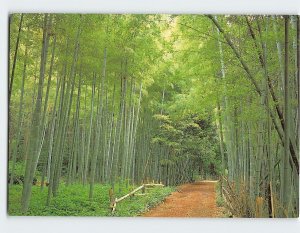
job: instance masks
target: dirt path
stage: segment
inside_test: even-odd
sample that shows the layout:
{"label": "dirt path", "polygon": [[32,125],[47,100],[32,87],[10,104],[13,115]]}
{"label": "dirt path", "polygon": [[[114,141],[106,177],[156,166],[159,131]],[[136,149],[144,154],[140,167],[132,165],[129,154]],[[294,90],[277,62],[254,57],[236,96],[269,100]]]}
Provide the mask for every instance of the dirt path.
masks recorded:
{"label": "dirt path", "polygon": [[142,216],[149,217],[222,217],[222,209],[216,206],[216,193],[215,189],[216,181],[200,181],[192,184],[185,184],[179,187],[178,191],[174,192],[166,198],[164,202],[147,212]]}

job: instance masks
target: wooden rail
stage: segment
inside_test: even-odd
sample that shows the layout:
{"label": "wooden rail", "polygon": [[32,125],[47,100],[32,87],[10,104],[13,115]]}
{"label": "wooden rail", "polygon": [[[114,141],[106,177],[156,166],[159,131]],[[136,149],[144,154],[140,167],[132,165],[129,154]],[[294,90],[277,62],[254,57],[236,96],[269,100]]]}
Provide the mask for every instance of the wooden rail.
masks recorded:
{"label": "wooden rail", "polygon": [[142,190],[143,194],[145,190],[145,188],[158,187],[156,186],[164,187],[164,185],[162,184],[158,184],[152,183],[150,184],[144,184],[138,187],[129,193],[119,198],[112,198],[111,190],[110,193],[111,202],[110,207],[112,212],[114,212],[116,208],[117,203],[120,202],[125,199],[133,195],[137,192],[141,190]]}

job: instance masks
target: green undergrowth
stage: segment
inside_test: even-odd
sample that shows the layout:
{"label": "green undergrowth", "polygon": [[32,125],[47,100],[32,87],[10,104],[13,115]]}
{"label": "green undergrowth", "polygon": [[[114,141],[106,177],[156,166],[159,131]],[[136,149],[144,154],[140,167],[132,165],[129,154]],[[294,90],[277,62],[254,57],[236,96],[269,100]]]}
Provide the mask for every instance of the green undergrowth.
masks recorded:
{"label": "green undergrowth", "polygon": [[220,182],[217,182],[216,187],[216,203],[218,207],[224,207],[225,203],[223,196],[221,194],[221,186]]}
{"label": "green undergrowth", "polygon": [[[175,190],[173,187],[158,187],[152,188],[146,191],[146,195],[140,196],[134,196],[124,200],[117,205],[116,211],[112,214],[110,210],[109,194],[110,185],[103,184],[95,185],[94,192],[94,197],[91,201],[89,198],[89,185],[84,186],[80,184],[75,184],[67,186],[62,184],[59,189],[58,195],[52,198],[49,206],[46,206],[46,202],[48,190],[46,186],[43,191],[39,186],[32,186],[32,195],[29,209],[27,213],[23,214],[20,209],[21,205],[20,203],[22,190],[22,185],[13,185],[9,190],[8,214],[12,216],[20,216],[24,215],[33,216],[138,216],[152,207],[163,201],[169,194]],[[115,195],[118,198],[130,192],[134,187],[126,187],[125,185],[121,187],[116,187],[117,191]]]}
{"label": "green undergrowth", "polygon": [[227,218],[231,218],[232,216],[232,215],[227,208],[224,198],[221,193],[221,184],[219,180],[216,185],[216,205],[220,208],[222,209],[222,217]]}

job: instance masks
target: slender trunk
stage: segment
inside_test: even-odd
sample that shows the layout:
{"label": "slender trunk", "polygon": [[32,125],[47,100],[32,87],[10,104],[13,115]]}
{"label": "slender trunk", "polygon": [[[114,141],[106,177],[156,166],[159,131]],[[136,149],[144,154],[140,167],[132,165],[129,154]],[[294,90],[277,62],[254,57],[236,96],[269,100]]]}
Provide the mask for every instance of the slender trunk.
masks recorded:
{"label": "slender trunk", "polygon": [[30,141],[30,145],[28,157],[26,162],[25,175],[23,187],[22,198],[22,212],[27,212],[31,195],[32,182],[35,170],[38,157],[39,143],[38,145],[39,140],[38,140],[41,131],[40,126],[40,119],[42,103],[43,86],[44,80],[46,61],[46,53],[48,44],[47,43],[47,36],[48,14],[45,14],[44,18],[43,37],[43,43],[41,55],[40,76],[39,78],[38,91],[35,107],[33,114],[32,121],[32,125],[30,137],[31,137]]}
{"label": "slender trunk", "polygon": [[[58,106],[58,111],[56,111],[56,105],[53,110],[52,121],[52,135],[50,139],[50,147],[48,159],[48,167],[49,169],[47,173],[49,186],[48,187],[47,205],[51,204],[50,203],[51,197],[55,189],[55,185],[54,185],[57,168],[59,152],[61,143],[61,137],[63,129],[63,119],[65,111],[64,110],[65,85],[66,85],[67,62],[65,59],[60,81],[56,84],[60,86],[56,88],[56,98],[58,98],[58,92],[60,87],[59,101]],[[66,45],[65,56],[68,56],[68,51],[69,41],[67,38]]]}
{"label": "slender trunk", "polygon": [[[236,48],[233,43],[220,25],[214,18],[214,17],[210,15],[206,16],[212,20],[212,21],[223,35],[226,41],[231,48],[234,53],[241,64],[243,68],[247,74],[252,84],[254,85],[255,89],[259,96],[263,96],[263,93],[256,80],[250,71],[249,67],[248,66]],[[278,125],[276,118],[272,110],[270,110],[270,115],[275,128],[282,142],[283,145],[284,143],[284,136],[282,131],[283,131],[285,127],[282,114],[279,108],[278,104],[275,104],[277,115],[281,123],[281,129]],[[293,143],[289,143],[289,147],[290,151],[291,159],[296,169],[298,174],[299,174],[299,165],[297,155],[297,147],[296,149]],[[276,98],[275,99],[275,94],[271,92],[271,96],[272,96],[273,99],[275,103],[278,102]],[[272,90],[270,87],[271,84],[268,80],[268,86],[269,84],[270,92]]]}
{"label": "slender trunk", "polygon": [[96,74],[94,74],[93,77],[92,95],[91,102],[91,109],[90,118],[89,131],[87,141],[88,139],[87,143],[86,158],[85,162],[84,175],[83,184],[85,185],[87,181],[88,172],[89,168],[90,154],[91,141],[92,133],[93,124],[93,120],[94,110],[93,112],[94,106],[94,102],[95,90],[95,86]]}
{"label": "slender trunk", "polygon": [[285,209],[285,213],[283,213],[287,216],[289,197],[288,186],[289,188],[289,144],[290,129],[289,125],[290,123],[289,114],[290,109],[289,98],[289,71],[288,73],[289,65],[289,51],[288,53],[289,47],[289,36],[288,38],[289,30],[289,16],[285,16],[285,64],[284,75],[285,79],[284,80],[284,115],[285,121],[284,142],[284,157],[282,158],[284,170],[283,177],[283,194],[282,192],[283,198],[283,206]]}
{"label": "slender trunk", "polygon": [[105,133],[101,130],[103,129],[101,122],[102,124],[103,108],[103,103],[104,87],[106,68],[106,48],[104,49],[103,68],[101,80],[101,85],[100,104],[100,109],[98,113],[97,119],[96,136],[96,141],[95,150],[92,156],[91,163],[91,173],[90,186],[89,197],[90,199],[93,198],[94,186],[95,176],[96,170],[96,166],[99,153],[99,145],[101,142],[99,141],[100,135],[100,133],[104,134]]}
{"label": "slender trunk", "polygon": [[15,166],[17,158],[18,148],[20,141],[22,129],[23,116],[24,114],[22,110],[23,110],[24,94],[24,90],[26,74],[27,59],[28,53],[28,49],[26,45],[25,50],[25,56],[23,70],[22,81],[21,88],[21,92],[20,99],[18,117],[17,126],[18,134],[17,132],[17,137],[14,148],[12,150],[12,156],[11,158],[12,162],[12,166],[10,180],[10,185],[14,184],[13,183],[15,170]]}
{"label": "slender trunk", "polygon": [[23,19],[23,12],[21,15],[19,26],[17,38],[15,50],[14,56],[13,58],[13,62],[11,76],[9,80],[9,84],[8,99],[8,106],[10,106],[11,95],[13,86],[15,70],[17,60],[17,56],[19,47],[20,35],[22,27]]}

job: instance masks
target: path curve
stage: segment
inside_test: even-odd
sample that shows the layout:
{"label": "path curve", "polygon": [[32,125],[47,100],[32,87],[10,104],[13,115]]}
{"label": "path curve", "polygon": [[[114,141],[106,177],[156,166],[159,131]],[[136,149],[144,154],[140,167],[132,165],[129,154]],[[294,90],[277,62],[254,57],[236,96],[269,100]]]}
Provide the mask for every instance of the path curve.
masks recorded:
{"label": "path curve", "polygon": [[155,207],[151,209],[142,216],[147,217],[210,217],[222,217],[222,208],[216,206],[216,185],[217,181],[200,181],[190,184],[186,184],[179,186],[178,191],[174,192],[164,200],[164,202]]}

